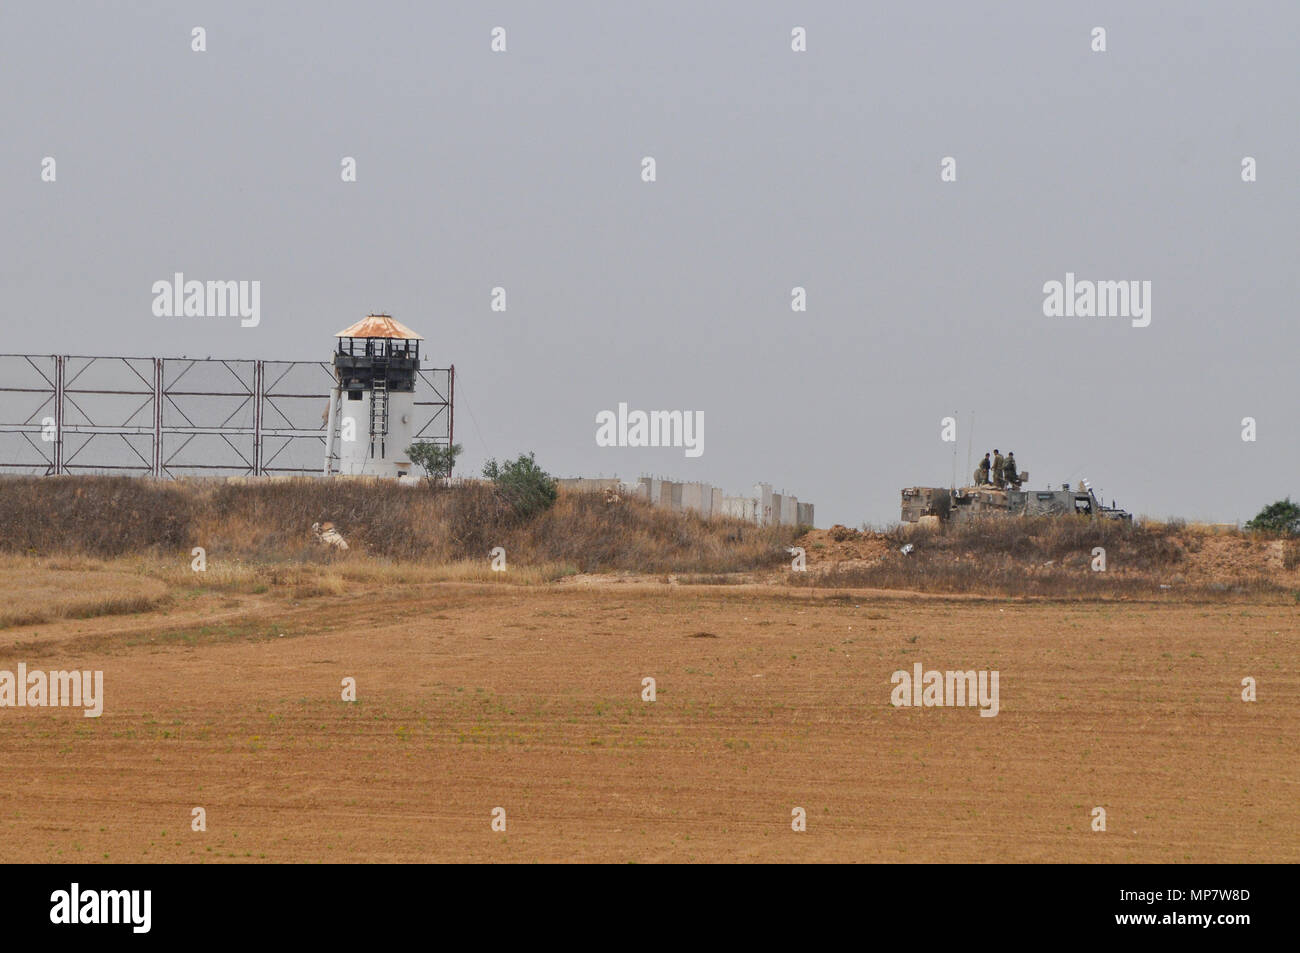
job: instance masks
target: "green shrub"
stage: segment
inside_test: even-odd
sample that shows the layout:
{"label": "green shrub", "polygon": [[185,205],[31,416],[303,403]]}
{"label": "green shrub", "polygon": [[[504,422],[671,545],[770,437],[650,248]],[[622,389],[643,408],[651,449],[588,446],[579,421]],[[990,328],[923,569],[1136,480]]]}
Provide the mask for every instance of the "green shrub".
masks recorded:
{"label": "green shrub", "polygon": [[500,464],[493,458],[483,466],[483,476],[493,481],[498,491],[520,517],[527,518],[551,508],[558,496],[558,484],[535,461],[533,452],[521,455],[515,460]]}
{"label": "green shrub", "polygon": [[421,467],[429,484],[435,486],[451,475],[456,460],[462,451],[462,446],[453,444],[448,446],[427,442],[413,444],[406,449],[406,454],[413,464]]}
{"label": "green shrub", "polygon": [[1272,503],[1263,509],[1251,520],[1245,524],[1246,528],[1271,532],[1279,532],[1294,535],[1300,535],[1300,504],[1294,503],[1288,498]]}

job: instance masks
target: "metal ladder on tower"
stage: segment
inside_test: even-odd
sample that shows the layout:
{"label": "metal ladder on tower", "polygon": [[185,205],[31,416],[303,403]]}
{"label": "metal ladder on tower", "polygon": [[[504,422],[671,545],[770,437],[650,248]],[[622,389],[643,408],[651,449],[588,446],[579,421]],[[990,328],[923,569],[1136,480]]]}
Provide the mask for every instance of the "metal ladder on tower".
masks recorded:
{"label": "metal ladder on tower", "polygon": [[385,377],[378,377],[373,381],[372,398],[370,409],[370,435],[371,439],[370,452],[371,458],[375,456],[375,438],[380,437],[380,457],[384,456],[384,442],[382,438],[386,436],[388,432],[389,395]]}

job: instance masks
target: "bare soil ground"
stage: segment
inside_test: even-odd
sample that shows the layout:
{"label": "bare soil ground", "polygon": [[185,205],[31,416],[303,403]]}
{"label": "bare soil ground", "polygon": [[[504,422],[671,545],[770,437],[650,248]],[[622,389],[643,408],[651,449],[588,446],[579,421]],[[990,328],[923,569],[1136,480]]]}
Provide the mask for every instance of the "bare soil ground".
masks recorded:
{"label": "bare soil ground", "polygon": [[[378,577],[320,588],[249,591],[177,590],[154,610],[0,628],[0,668],[103,669],[106,699],[102,718],[58,708],[0,708],[0,861],[227,862],[347,861],[1033,861],[1136,862],[1300,861],[1300,712],[1300,629],[1294,603],[1061,602],[977,596],[961,598],[590,576],[526,586],[489,582],[387,583]],[[919,661],[927,668],[1000,671],[1000,715],[982,719],[975,708],[893,708],[890,675]],[[43,567],[37,584],[95,599],[99,586],[153,599],[152,586],[131,586],[113,572]],[[0,597],[12,603],[24,589],[23,573],[10,564],[0,578]],[[1258,680],[1258,702],[1241,701],[1242,678]],[[343,678],[356,678],[357,702],[340,700]],[[807,832],[790,830],[794,807],[807,810]],[[641,701],[644,677],[657,679],[657,701]],[[195,806],[206,809],[207,832],[190,830]],[[1106,809],[1107,831],[1091,831],[1091,811]],[[489,827],[495,807],[506,809],[506,832]]]}

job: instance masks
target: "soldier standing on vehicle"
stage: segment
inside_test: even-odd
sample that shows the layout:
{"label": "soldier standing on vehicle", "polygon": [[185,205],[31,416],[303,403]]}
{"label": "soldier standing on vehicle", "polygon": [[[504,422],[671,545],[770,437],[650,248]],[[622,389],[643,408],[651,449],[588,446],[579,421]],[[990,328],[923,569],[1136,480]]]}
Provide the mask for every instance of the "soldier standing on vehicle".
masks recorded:
{"label": "soldier standing on vehicle", "polygon": [[994,485],[999,488],[1004,487],[1004,459],[999,450],[995,447],[992,464]]}
{"label": "soldier standing on vehicle", "polygon": [[991,469],[990,456],[987,452],[979,465],[976,472],[976,485],[987,485],[990,481],[990,471]]}
{"label": "soldier standing on vehicle", "polygon": [[1006,483],[1018,489],[1020,484],[1017,468],[1013,452],[1009,451],[1004,464],[1004,475]]}

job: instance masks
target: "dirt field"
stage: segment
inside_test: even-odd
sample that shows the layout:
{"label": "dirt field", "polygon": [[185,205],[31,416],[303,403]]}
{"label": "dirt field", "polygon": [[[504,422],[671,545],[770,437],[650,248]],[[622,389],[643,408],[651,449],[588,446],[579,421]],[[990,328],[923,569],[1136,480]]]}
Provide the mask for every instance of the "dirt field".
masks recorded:
{"label": "dirt field", "polygon": [[[0,630],[0,669],[103,669],[106,701],[98,720],[68,708],[0,708],[0,861],[609,861],[976,861],[1299,861],[1300,629],[1296,604],[1068,603],[588,580],[528,586],[481,583],[357,587],[312,598],[272,593],[192,593],[152,612],[55,621]],[[984,719],[975,708],[893,708],[890,675],[917,662],[927,669],[998,670],[1000,714]],[[77,573],[78,591],[122,584],[118,576]],[[1245,676],[1258,679],[1258,702],[1240,700]],[[340,700],[343,678],[356,678],[357,702]],[[11,571],[0,591],[10,601],[23,585]],[[807,832],[790,830],[794,807],[806,809]],[[1089,829],[1097,805],[1108,812],[1105,833]],[[643,677],[656,678],[657,700],[641,701]],[[195,806],[206,810],[207,832],[190,830]],[[495,807],[506,809],[506,832],[489,827]]]}

